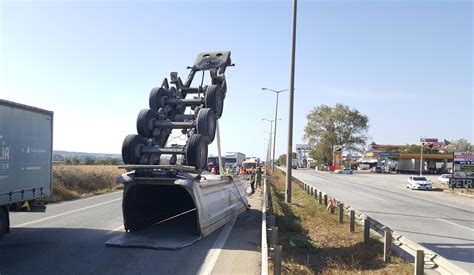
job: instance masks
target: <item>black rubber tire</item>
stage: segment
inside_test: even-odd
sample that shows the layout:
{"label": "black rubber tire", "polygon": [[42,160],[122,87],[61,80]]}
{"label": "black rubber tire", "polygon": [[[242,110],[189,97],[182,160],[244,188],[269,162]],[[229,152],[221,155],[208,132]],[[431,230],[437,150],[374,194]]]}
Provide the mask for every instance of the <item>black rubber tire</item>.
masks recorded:
{"label": "black rubber tire", "polygon": [[9,226],[9,222],[8,215],[4,207],[0,207],[0,238],[2,238],[4,234],[8,231]]}
{"label": "black rubber tire", "polygon": [[122,158],[124,163],[127,164],[139,164],[140,159],[141,155],[141,148],[142,146],[147,145],[147,141],[148,140],[143,137],[138,135],[133,134],[126,136],[126,137],[123,142],[122,149]]}
{"label": "black rubber tire", "polygon": [[186,161],[187,165],[192,166],[199,170],[205,169],[207,165],[208,149],[208,142],[207,137],[199,134],[195,134],[190,136],[187,142],[186,147]]}
{"label": "black rubber tire", "polygon": [[136,124],[137,131],[139,135],[146,138],[150,138],[153,137],[153,132],[154,128],[153,125],[153,121],[156,116],[156,114],[153,110],[149,109],[142,109],[139,113]]}
{"label": "black rubber tire", "polygon": [[199,110],[196,120],[196,126],[197,134],[201,134],[207,137],[210,144],[211,143],[212,143],[215,137],[216,131],[216,118],[215,114],[212,109],[208,108],[203,108]]}
{"label": "black rubber tire", "polygon": [[213,110],[217,117],[219,119],[222,115],[224,106],[224,95],[219,85],[211,85],[207,87],[205,97],[205,107]]}
{"label": "black rubber tire", "polygon": [[168,94],[166,90],[164,88],[160,87],[156,87],[151,90],[149,97],[149,106],[154,112],[158,112],[159,108],[165,106],[165,100]]}

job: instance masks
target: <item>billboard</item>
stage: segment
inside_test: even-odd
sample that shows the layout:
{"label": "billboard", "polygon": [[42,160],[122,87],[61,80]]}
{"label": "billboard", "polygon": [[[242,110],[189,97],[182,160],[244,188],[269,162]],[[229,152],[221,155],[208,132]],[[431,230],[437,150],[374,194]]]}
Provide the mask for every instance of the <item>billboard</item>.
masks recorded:
{"label": "billboard", "polygon": [[474,176],[474,152],[453,152],[453,176],[449,182],[449,188],[473,188]]}
{"label": "billboard", "polygon": [[296,144],[297,162],[298,162],[297,166],[300,167],[305,167],[306,165],[307,159],[309,155],[309,150],[310,152],[311,146],[308,144]]}
{"label": "billboard", "polygon": [[341,145],[334,145],[333,148],[333,162],[334,170],[341,170],[343,166],[343,162],[342,155],[343,146]]}

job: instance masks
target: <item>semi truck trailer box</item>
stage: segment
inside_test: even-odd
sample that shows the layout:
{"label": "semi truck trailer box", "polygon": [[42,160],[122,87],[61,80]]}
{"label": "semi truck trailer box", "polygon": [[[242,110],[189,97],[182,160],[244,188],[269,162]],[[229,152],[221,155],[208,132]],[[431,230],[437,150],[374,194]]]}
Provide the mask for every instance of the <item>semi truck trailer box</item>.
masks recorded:
{"label": "semi truck trailer box", "polygon": [[[0,99],[0,238],[5,233],[9,232],[9,212],[24,209],[29,210],[31,206],[35,206],[35,200],[51,196],[52,174],[52,148],[53,126],[53,112]],[[44,206],[39,209],[45,210]]]}

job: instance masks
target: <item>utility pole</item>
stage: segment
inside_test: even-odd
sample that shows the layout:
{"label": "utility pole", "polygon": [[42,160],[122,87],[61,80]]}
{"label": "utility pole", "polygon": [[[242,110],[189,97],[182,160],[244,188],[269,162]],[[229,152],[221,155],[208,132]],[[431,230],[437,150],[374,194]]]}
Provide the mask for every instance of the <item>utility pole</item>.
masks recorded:
{"label": "utility pole", "polygon": [[288,132],[288,138],[286,164],[286,184],[285,203],[291,203],[291,190],[292,168],[292,153],[293,131],[293,117],[294,95],[294,86],[295,64],[296,35],[297,8],[297,0],[293,0],[293,7],[292,30],[292,41],[291,56],[290,79],[289,107]]}
{"label": "utility pole", "polygon": [[288,91],[288,89],[280,90],[275,90],[267,88],[262,88],[262,90],[265,90],[270,91],[276,93],[277,97],[276,98],[275,115],[274,119],[275,123],[273,139],[273,152],[272,169],[272,173],[274,173],[275,166],[274,161],[276,158],[275,154],[276,138],[277,120],[281,120],[279,119],[277,119],[278,107],[279,97],[279,93],[286,91]]}
{"label": "utility pole", "polygon": [[425,138],[423,137],[420,138],[421,143],[421,147],[420,162],[420,176],[422,176],[423,164],[423,148],[425,140]]}

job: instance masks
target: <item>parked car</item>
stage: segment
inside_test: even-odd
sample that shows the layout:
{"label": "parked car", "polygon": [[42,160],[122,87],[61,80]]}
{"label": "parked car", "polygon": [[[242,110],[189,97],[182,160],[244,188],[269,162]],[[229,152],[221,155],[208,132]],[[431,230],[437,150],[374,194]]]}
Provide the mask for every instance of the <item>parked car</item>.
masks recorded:
{"label": "parked car", "polygon": [[353,174],[353,170],[350,168],[345,168],[341,170],[335,170],[334,173],[339,174]]}
{"label": "parked car", "polygon": [[448,184],[449,182],[449,180],[452,176],[452,174],[443,174],[438,177],[438,182],[444,184]]}
{"label": "parked car", "polygon": [[407,181],[406,189],[407,188],[409,188],[413,190],[415,189],[419,190],[423,189],[424,190],[431,190],[432,188],[432,184],[430,180],[423,176],[410,176]]}
{"label": "parked car", "polygon": [[376,167],[372,167],[370,170],[371,173],[382,173],[382,168],[379,166],[374,166]]}

